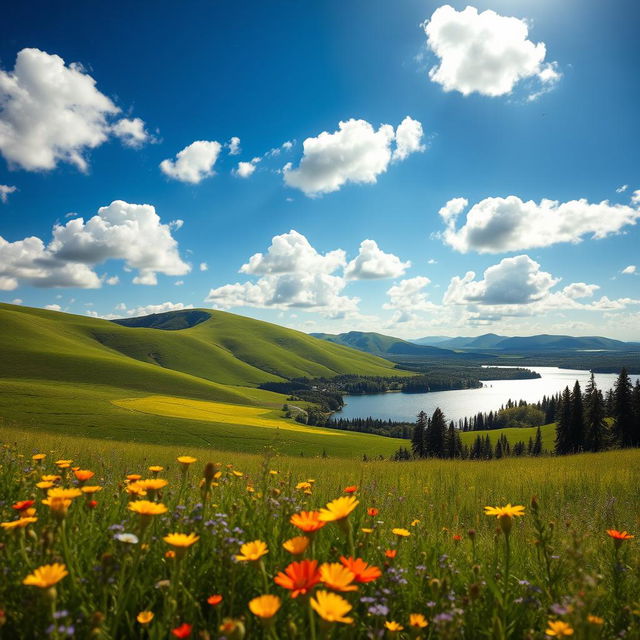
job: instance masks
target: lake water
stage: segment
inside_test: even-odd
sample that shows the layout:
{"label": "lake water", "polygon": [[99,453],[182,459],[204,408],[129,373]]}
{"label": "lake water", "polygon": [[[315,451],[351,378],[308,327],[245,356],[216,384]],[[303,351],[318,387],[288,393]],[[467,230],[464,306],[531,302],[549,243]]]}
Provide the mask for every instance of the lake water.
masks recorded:
{"label": "lake water", "polygon": [[[341,411],[334,414],[334,418],[362,418],[371,417],[386,420],[414,422],[418,413],[423,410],[430,415],[438,407],[442,410],[448,420],[456,420],[482,412],[487,412],[498,409],[510,399],[516,401],[523,399],[529,402],[536,402],[547,396],[560,392],[567,386],[571,389],[577,379],[584,391],[590,377],[590,372],[585,370],[562,369],[555,367],[526,367],[540,374],[541,379],[485,381],[483,388],[408,394],[396,392],[376,394],[345,396],[345,406]],[[612,388],[617,378],[617,374],[595,374],[596,384],[604,393]],[[631,378],[634,384],[637,376],[633,375]]]}

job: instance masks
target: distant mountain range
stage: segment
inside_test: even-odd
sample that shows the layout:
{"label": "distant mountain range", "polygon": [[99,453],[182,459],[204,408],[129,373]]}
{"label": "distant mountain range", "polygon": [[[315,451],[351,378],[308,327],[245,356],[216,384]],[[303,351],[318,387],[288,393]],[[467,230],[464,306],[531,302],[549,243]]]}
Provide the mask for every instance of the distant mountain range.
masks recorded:
{"label": "distant mountain range", "polygon": [[490,333],[477,337],[426,337],[408,341],[420,346],[431,346],[441,349],[475,351],[479,350],[518,351],[579,350],[577,351],[594,350],[618,351],[640,348],[640,343],[626,342],[599,336],[583,336],[579,337],[564,335],[554,335],[544,334],[522,337],[510,337]]}
{"label": "distant mountain range", "polygon": [[398,338],[371,332],[352,331],[345,333],[337,334],[315,333],[309,335],[332,343],[350,347],[368,353],[380,356],[400,355],[433,356],[451,356],[455,355],[454,351],[429,345],[418,344]]}

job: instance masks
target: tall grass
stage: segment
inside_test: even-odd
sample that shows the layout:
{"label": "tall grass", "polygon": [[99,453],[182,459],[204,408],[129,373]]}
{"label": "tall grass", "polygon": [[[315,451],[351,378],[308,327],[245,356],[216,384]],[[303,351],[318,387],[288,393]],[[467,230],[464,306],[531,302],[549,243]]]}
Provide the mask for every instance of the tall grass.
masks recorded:
{"label": "tall grass", "polygon": [[[193,638],[239,637],[243,626],[248,638],[359,638],[374,637],[474,638],[545,638],[556,622],[565,622],[577,638],[640,638],[640,561],[635,538],[617,544],[606,533],[607,528],[638,532],[640,508],[639,473],[640,451],[622,451],[557,458],[547,457],[478,462],[439,461],[346,463],[342,460],[225,453],[211,450],[125,444],[0,429],[0,515],[4,523],[17,518],[13,503],[33,498],[38,520],[18,530],[1,530],[0,638],[64,638],[72,630],[78,638],[173,638],[172,631],[186,623]],[[311,610],[308,596],[293,597],[272,579],[295,559],[281,545],[301,532],[288,521],[294,512],[320,508],[341,495],[347,486],[356,486],[357,507],[340,523],[330,522],[318,531],[304,557],[334,563],[353,549],[356,555],[382,570],[379,579],[357,585],[357,590],[338,593],[350,604],[352,623],[330,623]],[[35,486],[43,474],[59,474],[67,488],[79,485],[71,469],[59,470],[54,461],[73,458],[72,465],[96,472],[86,484],[103,486],[92,508],[86,496],[75,497],[61,520],[42,502],[46,492]],[[169,485],[151,499],[168,506],[167,514],[152,517],[148,527],[126,506],[137,497],[127,493],[126,473],[151,477],[147,467],[162,464]],[[36,567],[54,562],[64,563],[69,573],[55,585],[55,599],[48,589],[21,584]],[[279,596],[283,605],[267,625],[248,609],[249,601],[267,592]],[[484,515],[484,507],[510,504],[525,505],[525,516],[512,518],[508,537],[500,519]],[[171,532],[196,533],[200,539],[180,557],[162,537]],[[237,562],[242,543],[263,540],[270,550],[259,562]],[[217,477],[208,492],[201,487],[203,466],[208,460],[216,464]],[[425,628],[410,627],[409,615],[421,613],[429,623]],[[199,459],[185,471],[175,458],[185,453]],[[154,618],[145,625],[135,619],[141,611],[152,611]],[[136,534],[138,543],[122,541],[122,533]],[[42,464],[32,461],[33,453],[47,454]],[[384,626],[393,621],[405,628],[396,632]],[[222,594],[220,604],[208,604],[208,597]],[[405,529],[410,536],[394,535],[393,528]],[[327,588],[319,583],[313,593]]]}

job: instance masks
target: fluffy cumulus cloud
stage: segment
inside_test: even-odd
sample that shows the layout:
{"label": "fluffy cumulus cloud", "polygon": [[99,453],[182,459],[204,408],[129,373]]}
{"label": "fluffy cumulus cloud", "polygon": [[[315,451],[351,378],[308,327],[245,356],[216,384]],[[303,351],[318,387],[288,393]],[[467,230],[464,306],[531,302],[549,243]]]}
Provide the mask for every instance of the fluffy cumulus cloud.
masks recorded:
{"label": "fluffy cumulus cloud", "polygon": [[165,159],[160,164],[161,171],[167,176],[180,181],[195,184],[199,183],[205,178],[214,175],[213,169],[222,148],[221,144],[216,141],[209,141],[199,140],[192,143],[177,153],[175,160]]}
{"label": "fluffy cumulus cloud", "polygon": [[227,144],[229,155],[238,155],[241,150],[240,146],[241,142],[240,138],[236,136],[232,136]]}
{"label": "fluffy cumulus cloud", "polygon": [[301,190],[308,196],[315,196],[336,191],[347,183],[375,183],[379,175],[385,172],[392,160],[403,160],[413,152],[425,150],[422,141],[422,127],[420,123],[407,116],[395,131],[390,124],[383,124],[377,129],[367,121],[352,119],[340,122],[338,130],[332,133],[322,132],[317,137],[307,138],[303,143],[303,156],[297,168],[288,163],[283,169],[285,184]]}
{"label": "fluffy cumulus cloud", "polygon": [[387,290],[388,301],[383,306],[384,309],[393,310],[394,314],[392,319],[391,324],[405,323],[413,321],[418,317],[416,312],[425,311],[432,311],[439,307],[428,299],[428,293],[424,290],[431,282],[429,278],[421,276],[411,278],[402,280],[391,287]]}
{"label": "fluffy cumulus cloud", "polygon": [[17,188],[14,186],[0,184],[0,202],[7,203],[9,194],[11,194],[17,191]]}
{"label": "fluffy cumulus cloud", "polygon": [[347,279],[356,280],[364,280],[394,278],[402,276],[411,265],[409,261],[403,262],[395,255],[382,251],[374,240],[367,239],[361,243],[358,256],[349,262],[345,269],[344,275]]}
{"label": "fluffy cumulus cloud", "polygon": [[640,205],[640,190],[635,190],[632,194],[631,198],[631,202],[635,205]]}
{"label": "fluffy cumulus cloud", "polygon": [[543,299],[560,280],[548,273],[540,270],[540,264],[525,255],[521,255],[516,257],[503,259],[499,264],[490,267],[485,271],[483,280],[476,280],[474,271],[470,271],[462,278],[457,276],[452,279],[444,298],[445,304],[464,304],[473,303],[485,305],[518,305],[527,304]]}
{"label": "fluffy cumulus cloud", "polygon": [[543,42],[535,43],[528,39],[528,26],[525,20],[502,16],[491,10],[480,12],[470,5],[461,11],[457,11],[449,5],[444,5],[435,10],[430,19],[423,25],[427,38],[427,45],[440,61],[429,72],[430,79],[442,86],[445,91],[457,91],[466,96],[474,92],[489,96],[498,96],[510,93],[519,81],[530,78],[536,79],[539,85],[533,97],[556,82],[560,76],[555,62],[545,62],[547,48]]}
{"label": "fluffy cumulus cloud", "polygon": [[66,64],[62,58],[34,48],[25,48],[18,53],[13,71],[0,70],[0,152],[10,165],[28,170],[51,170],[60,162],[70,162],[84,172],[87,168],[86,151],[104,143],[110,135],[119,135],[129,145],[134,139],[137,145],[142,142],[140,137],[145,125],[140,119],[112,122],[121,111],[109,98],[97,89],[95,80],[77,63]]}
{"label": "fluffy cumulus cloud", "polygon": [[621,273],[627,275],[631,275],[636,273],[636,265],[628,265],[628,266],[623,269],[622,269]]}
{"label": "fluffy cumulus cloud", "polygon": [[590,203],[584,199],[562,202],[544,199],[539,203],[524,200],[512,195],[505,198],[489,197],[473,205],[467,213],[465,223],[456,229],[456,221],[469,203],[465,198],[456,198],[449,201],[439,212],[446,226],[441,236],[445,243],[460,252],[497,253],[549,246],[564,242],[579,243],[585,236],[600,239],[619,232],[623,227],[635,224],[640,217],[640,210],[626,205],[615,205],[608,202]]}
{"label": "fluffy cumulus cloud", "polygon": [[174,226],[162,223],[153,206],[114,201],[110,205],[99,209],[97,215],[86,221],[82,218],[71,219],[63,225],[58,224],[53,227],[52,239],[47,246],[40,238],[32,237],[14,242],[8,242],[0,237],[0,289],[10,290],[24,284],[39,287],[64,287],[99,288],[104,280],[109,284],[116,284],[117,277],[100,277],[94,270],[95,266],[111,259],[124,261],[126,269],[139,271],[132,282],[140,284],[156,284],[158,272],[168,275],[185,275],[191,267],[180,258],[177,242],[171,233]]}
{"label": "fluffy cumulus cloud", "polygon": [[259,157],[257,157],[247,162],[243,161],[239,162],[237,168],[233,174],[241,178],[248,178],[255,172],[256,166],[261,160]]}
{"label": "fluffy cumulus cloud", "polygon": [[112,127],[112,133],[121,140],[123,144],[130,147],[137,148],[150,141],[151,137],[145,128],[145,124],[142,119],[138,118],[128,119],[130,118],[122,118],[115,123]]}
{"label": "fluffy cumulus cloud", "polygon": [[228,284],[211,290],[206,301],[217,307],[226,308],[244,306],[287,309],[298,308],[310,311],[317,311],[329,317],[341,317],[357,311],[358,299],[341,295],[347,283],[344,277],[334,273],[346,265],[345,254],[341,249],[321,254],[309,243],[305,236],[293,230],[288,233],[274,237],[266,253],[256,253],[240,269],[241,273],[260,276],[255,282]]}

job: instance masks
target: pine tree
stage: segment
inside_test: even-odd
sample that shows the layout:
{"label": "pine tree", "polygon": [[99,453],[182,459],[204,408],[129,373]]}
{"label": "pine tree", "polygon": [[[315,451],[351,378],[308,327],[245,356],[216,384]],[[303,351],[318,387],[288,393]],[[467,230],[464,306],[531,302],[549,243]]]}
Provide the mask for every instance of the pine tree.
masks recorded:
{"label": "pine tree", "polygon": [[633,425],[632,436],[633,446],[640,447],[640,379],[637,379],[632,394],[632,407]]}
{"label": "pine tree", "polygon": [[542,439],[541,430],[539,426],[538,427],[536,433],[535,441],[531,451],[531,455],[536,456],[540,456],[542,453]]}
{"label": "pine tree", "polygon": [[580,383],[576,380],[571,396],[570,438],[571,442],[571,451],[575,453],[582,451],[584,446],[584,414],[583,401]]}
{"label": "pine tree", "polygon": [[414,456],[421,458],[425,457],[425,435],[427,424],[427,415],[424,411],[420,411],[417,417],[417,420],[415,425],[411,442],[411,448]]}
{"label": "pine tree", "polygon": [[590,379],[585,391],[584,401],[585,411],[585,450],[595,452],[603,450],[605,442],[605,409],[604,402],[601,391],[596,386],[594,375],[592,371]]}
{"label": "pine tree", "polygon": [[440,408],[436,408],[426,429],[425,446],[425,455],[433,457],[444,457],[446,440],[447,428],[445,417]]}
{"label": "pine tree", "polygon": [[631,382],[627,373],[626,368],[623,368],[614,386],[614,392],[613,413],[614,421],[613,428],[615,437],[619,446],[624,447],[634,446],[634,424],[632,408],[632,396],[633,390]]}
{"label": "pine tree", "polygon": [[572,449],[571,432],[571,426],[572,402],[571,393],[567,385],[561,396],[558,405],[556,415],[556,427],[555,450],[556,454],[563,455],[571,453]]}

